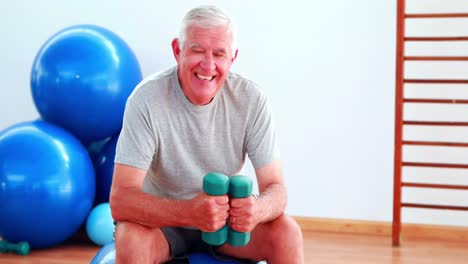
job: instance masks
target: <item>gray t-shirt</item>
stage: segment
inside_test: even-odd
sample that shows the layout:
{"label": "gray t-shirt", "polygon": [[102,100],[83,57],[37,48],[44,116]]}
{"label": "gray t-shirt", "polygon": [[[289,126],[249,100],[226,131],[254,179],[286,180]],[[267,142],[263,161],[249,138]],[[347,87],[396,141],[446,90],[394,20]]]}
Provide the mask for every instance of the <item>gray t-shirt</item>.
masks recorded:
{"label": "gray t-shirt", "polygon": [[116,150],[115,163],[136,167],[147,171],[143,184],[143,191],[159,196],[178,199],[190,199],[202,191],[202,178],[208,172],[220,172],[230,176],[239,172],[242,168],[247,154],[255,168],[259,168],[279,158],[270,109],[266,97],[254,83],[234,73],[229,73],[222,88],[209,104],[202,106],[193,105],[184,95],[177,77],[177,67],[172,67],[166,70],[148,77],[139,84],[127,100],[122,128]]}

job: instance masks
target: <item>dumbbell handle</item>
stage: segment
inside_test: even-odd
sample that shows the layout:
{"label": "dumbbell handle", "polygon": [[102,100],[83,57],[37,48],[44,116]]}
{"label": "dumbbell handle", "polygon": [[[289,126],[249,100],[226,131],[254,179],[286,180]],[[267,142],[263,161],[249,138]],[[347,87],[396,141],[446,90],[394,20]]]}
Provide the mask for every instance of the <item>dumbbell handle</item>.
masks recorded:
{"label": "dumbbell handle", "polygon": [[0,252],[4,253],[7,252],[14,252],[20,255],[26,255],[29,253],[30,249],[29,243],[25,242],[21,242],[14,244],[16,243],[11,243],[5,240],[0,240]]}

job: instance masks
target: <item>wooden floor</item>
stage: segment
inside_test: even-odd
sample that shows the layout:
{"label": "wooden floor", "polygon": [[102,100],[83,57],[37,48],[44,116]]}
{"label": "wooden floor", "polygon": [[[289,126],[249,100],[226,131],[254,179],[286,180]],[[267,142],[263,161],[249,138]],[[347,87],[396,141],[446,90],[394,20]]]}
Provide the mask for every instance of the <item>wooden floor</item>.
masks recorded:
{"label": "wooden floor", "polygon": [[[403,241],[402,246],[398,247],[392,247],[390,237],[386,236],[379,236],[361,235],[341,233],[319,232],[305,232],[304,235],[305,240],[304,245],[306,263],[335,264],[339,263],[356,264],[382,264],[389,263],[434,264],[447,263],[454,264],[468,263],[468,242],[464,241],[423,239],[412,238]],[[39,263],[56,264],[61,263],[79,264],[84,263],[88,264],[100,248],[85,241],[70,241],[61,246],[45,250],[37,250],[32,252],[27,256],[18,256],[11,254],[0,254],[0,263],[5,264],[11,263],[34,264]]]}

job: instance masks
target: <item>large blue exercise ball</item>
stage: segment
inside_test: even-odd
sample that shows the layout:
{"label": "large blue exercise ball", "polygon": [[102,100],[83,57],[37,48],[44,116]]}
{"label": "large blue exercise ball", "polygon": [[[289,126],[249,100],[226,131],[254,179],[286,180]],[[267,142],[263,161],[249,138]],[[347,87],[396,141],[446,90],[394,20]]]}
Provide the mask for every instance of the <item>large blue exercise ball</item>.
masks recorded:
{"label": "large blue exercise ball", "polygon": [[211,264],[238,264],[241,262],[233,260],[229,259],[218,259],[211,255],[211,254],[201,252],[197,252],[189,255],[189,257],[190,263]]}
{"label": "large blue exercise ball", "polygon": [[88,152],[88,153],[93,161],[96,160],[97,156],[105,145],[111,138],[112,137],[109,137],[102,140],[95,141],[91,142],[85,146],[87,148]]}
{"label": "large blue exercise ball", "polygon": [[[196,252],[188,255],[189,263],[194,264],[234,264],[247,263],[244,261],[240,261],[229,259],[218,259],[214,257],[210,254],[205,252]],[[116,255],[115,248],[115,242],[113,241],[104,246],[93,258],[89,264],[114,264]],[[258,263],[267,264],[263,261]]]}
{"label": "large blue exercise ball", "polygon": [[34,248],[43,248],[63,242],[76,232],[84,222],[93,204],[95,189],[94,169],[87,151],[77,138],[64,129],[44,121],[34,121],[17,124],[0,132],[0,237],[12,242],[27,241]]}
{"label": "large blue exercise ball", "polygon": [[113,240],[114,226],[114,221],[112,217],[109,203],[101,203],[92,209],[87,219],[86,224],[86,232],[91,241],[98,245],[104,246]]}
{"label": "large blue exercise ball", "polygon": [[101,248],[91,261],[90,264],[113,264],[116,262],[115,259],[116,258],[115,245],[114,241],[112,241]]}
{"label": "large blue exercise ball", "polygon": [[141,70],[135,55],[127,44],[119,36],[107,29],[93,25],[77,25],[63,29],[48,39],[38,52],[33,62],[31,74],[31,84],[32,96],[36,107],[43,119],[67,129],[85,144],[94,141],[104,139],[120,131],[122,123],[125,104],[128,97],[142,78]]}
{"label": "large blue exercise ball", "polygon": [[118,133],[109,139],[97,154],[95,158],[94,162],[96,177],[96,194],[95,203],[102,203],[109,202],[111,186],[113,177],[114,167],[114,162],[116,151],[116,147],[119,135]]}

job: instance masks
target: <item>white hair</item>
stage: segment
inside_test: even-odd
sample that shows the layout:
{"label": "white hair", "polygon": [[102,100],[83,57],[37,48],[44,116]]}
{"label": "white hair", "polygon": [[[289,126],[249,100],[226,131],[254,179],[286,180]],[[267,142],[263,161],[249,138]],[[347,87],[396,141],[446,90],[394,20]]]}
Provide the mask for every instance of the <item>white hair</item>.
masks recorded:
{"label": "white hair", "polygon": [[234,56],[237,46],[237,28],[232,19],[221,9],[215,6],[209,5],[203,5],[192,9],[184,16],[179,34],[179,43],[181,50],[185,43],[187,37],[188,29],[192,26],[198,26],[204,28],[210,28],[218,26],[226,26],[228,30],[231,34],[232,40],[232,51]]}

